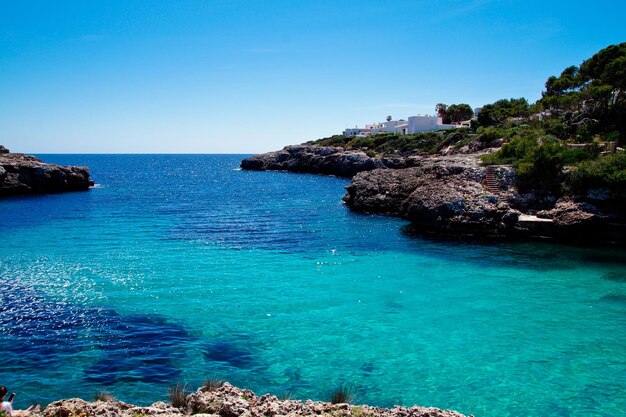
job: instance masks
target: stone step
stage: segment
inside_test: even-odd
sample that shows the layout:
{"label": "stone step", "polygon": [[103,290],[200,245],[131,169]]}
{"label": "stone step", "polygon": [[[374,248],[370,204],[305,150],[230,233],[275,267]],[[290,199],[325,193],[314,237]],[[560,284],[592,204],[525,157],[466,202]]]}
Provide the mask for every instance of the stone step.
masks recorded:
{"label": "stone step", "polygon": [[497,182],[495,178],[495,168],[492,166],[488,166],[486,169],[485,173],[485,177],[484,184],[486,186],[487,190],[493,194],[499,194],[500,192]]}

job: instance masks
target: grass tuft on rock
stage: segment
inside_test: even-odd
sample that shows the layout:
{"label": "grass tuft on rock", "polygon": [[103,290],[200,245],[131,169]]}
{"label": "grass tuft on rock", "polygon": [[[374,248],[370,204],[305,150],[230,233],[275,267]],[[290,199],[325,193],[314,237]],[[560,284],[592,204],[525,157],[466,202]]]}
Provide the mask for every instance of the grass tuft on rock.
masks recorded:
{"label": "grass tuft on rock", "polygon": [[203,387],[205,391],[211,392],[215,391],[221,387],[224,383],[225,381],[220,379],[214,378],[208,378],[210,379],[206,379],[203,383]]}
{"label": "grass tuft on rock", "polygon": [[182,409],[186,408],[188,404],[187,396],[189,393],[189,388],[186,384],[178,383],[168,388],[168,395],[171,403],[174,407]]}
{"label": "grass tuft on rock", "polygon": [[293,394],[289,391],[283,391],[277,395],[278,400],[282,401],[293,400]]}
{"label": "grass tuft on rock", "polygon": [[98,391],[94,397],[94,401],[111,402],[115,401],[115,397],[111,395],[108,391]]}
{"label": "grass tuft on rock", "polygon": [[354,399],[354,392],[353,388],[347,385],[341,384],[331,395],[329,401],[333,404],[338,404],[342,403],[351,404]]}

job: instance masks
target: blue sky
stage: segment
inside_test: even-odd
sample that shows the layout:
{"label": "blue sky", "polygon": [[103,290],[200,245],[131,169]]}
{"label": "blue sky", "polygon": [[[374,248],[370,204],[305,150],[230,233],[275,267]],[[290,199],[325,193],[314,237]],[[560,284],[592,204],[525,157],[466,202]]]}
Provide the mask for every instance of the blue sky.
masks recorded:
{"label": "blue sky", "polygon": [[289,1],[57,1],[37,2],[0,0],[0,143],[15,151],[38,153],[251,153],[278,149],[282,146],[339,133],[345,128],[394,117],[434,113],[434,104],[466,102],[475,107],[507,97],[539,98],[545,79],[570,65],[576,65],[607,45],[626,41],[626,2],[476,0],[454,1],[293,0]]}

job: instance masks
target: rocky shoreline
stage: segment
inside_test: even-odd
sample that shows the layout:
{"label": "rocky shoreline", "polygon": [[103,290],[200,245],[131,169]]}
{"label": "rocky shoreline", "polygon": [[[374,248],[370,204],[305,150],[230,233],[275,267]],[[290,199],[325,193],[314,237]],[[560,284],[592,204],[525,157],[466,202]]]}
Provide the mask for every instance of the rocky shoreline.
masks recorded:
{"label": "rocky shoreline", "polygon": [[373,157],[361,151],[346,150],[342,148],[311,145],[298,145],[244,159],[241,165],[242,169],[255,170],[279,170],[351,177],[353,181],[346,187],[347,193],[342,200],[354,211],[398,216],[410,221],[414,230],[448,235],[487,238],[551,238],[573,243],[626,243],[626,219],[622,211],[601,200],[570,195],[558,196],[550,195],[522,194],[516,189],[514,169],[509,166],[484,167],[480,162],[480,153],[468,153],[448,155],[412,155],[405,157]]}
{"label": "rocky shoreline", "polygon": [[114,400],[87,402],[77,398],[53,402],[41,411],[27,413],[25,415],[49,417],[93,417],[97,416],[114,417],[134,417],[147,416],[180,417],[194,415],[200,417],[262,417],[285,416],[372,417],[466,417],[458,412],[430,407],[395,407],[390,409],[361,405],[356,406],[345,403],[337,403],[291,400],[281,400],[269,394],[258,396],[251,391],[235,387],[227,383],[219,385],[205,385],[193,393],[179,398],[177,406],[159,401],[147,407],[137,406]]}
{"label": "rocky shoreline", "polygon": [[361,151],[347,150],[341,147],[306,145],[295,145],[286,147],[278,151],[255,155],[242,161],[241,168],[247,170],[266,171],[270,170],[287,171],[299,173],[308,173],[346,177],[352,177],[360,172],[388,168],[396,169],[412,167],[418,161],[418,157],[400,157],[378,158],[372,157]]}
{"label": "rocky shoreline", "polygon": [[86,190],[94,184],[90,179],[90,173],[88,167],[64,166],[45,163],[36,157],[19,153],[12,153],[4,147],[0,145],[0,197],[5,196],[29,194],[57,193],[61,192]]}

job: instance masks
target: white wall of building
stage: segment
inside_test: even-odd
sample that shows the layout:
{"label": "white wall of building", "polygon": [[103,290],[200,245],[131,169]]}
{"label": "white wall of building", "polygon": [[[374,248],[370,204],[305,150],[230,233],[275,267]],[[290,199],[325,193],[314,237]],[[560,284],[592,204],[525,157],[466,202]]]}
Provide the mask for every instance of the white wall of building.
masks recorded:
{"label": "white wall of building", "polygon": [[423,115],[409,116],[407,120],[395,120],[378,123],[366,124],[364,128],[349,128],[344,130],[344,136],[358,136],[362,137],[382,133],[411,134],[438,130],[443,129],[452,129],[461,126],[446,124],[442,124],[441,118],[436,116]]}
{"label": "white wall of building", "polygon": [[454,127],[451,125],[445,125],[441,124],[440,118],[436,116],[420,115],[415,116],[410,116],[408,119],[408,133],[411,134],[417,133],[437,130],[442,129],[449,129]]}

